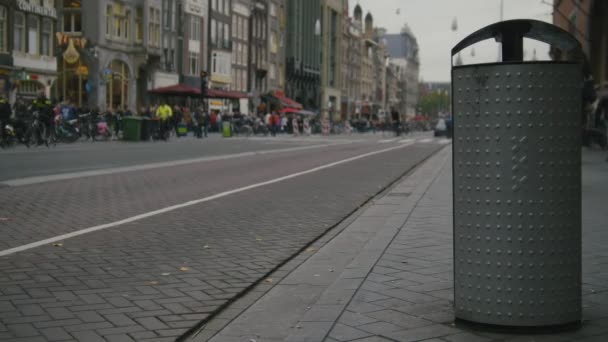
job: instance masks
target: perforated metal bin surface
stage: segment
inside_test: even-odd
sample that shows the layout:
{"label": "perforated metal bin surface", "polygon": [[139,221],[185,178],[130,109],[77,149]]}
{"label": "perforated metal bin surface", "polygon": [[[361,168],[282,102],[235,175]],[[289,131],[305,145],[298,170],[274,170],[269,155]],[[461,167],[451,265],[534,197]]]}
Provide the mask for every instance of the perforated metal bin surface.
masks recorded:
{"label": "perforated metal bin surface", "polygon": [[579,64],[551,63],[491,64],[453,68],[454,124],[454,210],[455,310],[457,318],[477,323],[506,326],[548,326],[574,323],[581,319],[581,105],[581,71]]}

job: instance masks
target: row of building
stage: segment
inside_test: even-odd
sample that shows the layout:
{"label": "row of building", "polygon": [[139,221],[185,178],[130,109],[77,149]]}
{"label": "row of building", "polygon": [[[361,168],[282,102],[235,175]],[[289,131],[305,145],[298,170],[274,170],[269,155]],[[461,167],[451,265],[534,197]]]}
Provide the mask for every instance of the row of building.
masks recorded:
{"label": "row of building", "polygon": [[350,17],[348,0],[105,0],[93,1],[71,0],[0,0],[0,94],[13,102],[20,98],[32,98],[41,92],[56,100],[69,99],[78,105],[106,109],[120,107],[134,109],[157,101],[155,90],[173,87],[200,88],[202,72],[208,73],[208,87],[223,94],[210,101],[211,109],[256,111],[267,96],[274,96],[288,105],[301,104],[303,108],[319,111],[335,120],[360,115],[372,115],[392,108],[405,114],[414,115],[418,89],[418,49],[415,37],[406,26],[400,34],[387,34],[385,30],[374,27],[372,15],[368,13],[364,19],[361,7],[357,5]]}

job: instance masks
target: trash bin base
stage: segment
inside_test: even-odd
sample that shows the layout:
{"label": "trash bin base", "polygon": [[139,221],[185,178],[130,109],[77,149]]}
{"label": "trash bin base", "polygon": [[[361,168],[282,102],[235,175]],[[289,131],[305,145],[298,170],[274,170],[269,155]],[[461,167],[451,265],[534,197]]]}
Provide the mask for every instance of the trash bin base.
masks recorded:
{"label": "trash bin base", "polygon": [[576,321],[574,322],[556,325],[542,326],[513,326],[501,325],[487,324],[456,318],[454,323],[458,327],[469,328],[478,331],[483,331],[493,333],[522,334],[553,334],[563,332],[569,332],[579,330],[582,326],[582,321]]}

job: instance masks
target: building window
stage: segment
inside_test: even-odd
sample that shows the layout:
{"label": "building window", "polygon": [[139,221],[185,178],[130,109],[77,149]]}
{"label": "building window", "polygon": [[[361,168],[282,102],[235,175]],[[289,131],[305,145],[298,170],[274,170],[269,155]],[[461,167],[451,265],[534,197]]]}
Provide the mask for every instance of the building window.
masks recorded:
{"label": "building window", "polygon": [[269,68],[269,76],[270,80],[274,81],[276,78],[276,69],[274,64],[271,64]]}
{"label": "building window", "polygon": [[224,48],[229,49],[230,47],[230,33],[229,24],[224,23],[224,31],[223,46]]}
{"label": "building window", "polygon": [[189,52],[189,55],[190,75],[197,76],[199,73],[199,64],[200,54],[198,53],[193,52]]}
{"label": "building window", "polygon": [[6,52],[7,50],[7,8],[4,6],[0,6],[0,52]]}
{"label": "building window", "polygon": [[243,35],[243,39],[248,40],[249,38],[248,33],[249,35],[249,19],[244,19],[243,22],[243,29],[244,33]]}
{"label": "building window", "polygon": [[237,25],[238,19],[239,18],[235,15],[233,15],[232,18],[232,29],[233,27],[232,33],[232,37],[236,39],[238,30],[237,32],[238,23]]}
{"label": "building window", "polygon": [[270,7],[270,15],[274,17],[276,17],[276,8],[275,4],[271,2]]}
{"label": "building window", "polygon": [[149,45],[155,47],[160,47],[160,25],[161,27],[160,18],[160,10],[152,7],[149,10],[150,15],[149,22],[149,28],[148,32],[149,38],[148,36]]}
{"label": "building window", "polygon": [[225,15],[229,15],[230,13],[230,0],[224,0],[224,13]]}
{"label": "building window", "polygon": [[218,44],[217,43],[217,38],[216,23],[215,19],[212,19],[211,22],[211,43],[214,45]]}
{"label": "building window", "polygon": [[122,20],[123,20],[123,34],[122,38],[128,41],[130,38],[130,34],[131,26],[130,28],[131,16],[131,11],[126,11],[126,15],[125,16]]}
{"label": "building window", "polygon": [[49,56],[53,56],[52,49],[53,26],[52,20],[45,18],[42,23],[42,38],[41,36],[42,42],[42,55]]}
{"label": "building window", "polygon": [[139,43],[143,42],[143,29],[144,25],[143,14],[143,10],[140,6],[136,9],[135,28],[136,29],[135,36],[135,41]]}
{"label": "building window", "polygon": [[110,37],[112,32],[111,30],[112,26],[112,5],[107,5],[106,8],[106,37]]}
{"label": "building window", "polygon": [[39,42],[39,17],[34,15],[29,15],[27,20],[28,32],[28,53],[31,54],[37,55],[39,52],[38,46]]}
{"label": "building window", "polygon": [[199,41],[201,40],[200,35],[201,37],[201,27],[200,20],[197,16],[192,16],[191,19],[190,32],[191,30],[190,36],[190,40]]}
{"label": "building window", "polygon": [[14,14],[15,18],[13,43],[15,51],[25,52],[25,17],[24,13],[20,12],[15,12]]}
{"label": "building window", "polygon": [[[43,3],[44,3],[44,7],[53,8],[55,7],[54,0],[44,0]],[[77,2],[79,6],[80,5],[80,1],[71,1],[73,2]]]}
{"label": "building window", "polygon": [[169,0],[163,0],[162,4],[163,16],[163,26],[168,30],[171,26],[171,20],[170,5]]}
{"label": "building window", "polygon": [[67,1],[64,3],[63,14],[63,32],[76,33],[82,32],[81,9],[81,5],[80,1]]}

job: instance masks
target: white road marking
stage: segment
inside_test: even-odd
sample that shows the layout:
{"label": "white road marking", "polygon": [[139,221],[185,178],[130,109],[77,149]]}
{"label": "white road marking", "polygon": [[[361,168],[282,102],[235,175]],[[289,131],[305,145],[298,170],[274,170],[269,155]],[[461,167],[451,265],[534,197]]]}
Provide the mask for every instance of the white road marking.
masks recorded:
{"label": "white road marking", "polygon": [[382,140],[378,141],[378,143],[383,144],[390,143],[396,141],[396,139],[384,139],[386,140]]}
{"label": "white road marking", "polygon": [[205,157],[172,161],[146,164],[97,170],[72,172],[55,174],[51,175],[37,176],[0,181],[0,185],[9,186],[21,186],[55,181],[75,179],[80,178],[121,173],[126,172],[138,171],[190,164],[202,162],[215,161],[252,156],[279,153],[290,152],[341,145],[345,143],[341,142],[337,142],[330,144],[320,144],[314,145],[280,149],[256,151],[233,154]]}
{"label": "white road marking", "polygon": [[412,145],[413,143],[408,144],[404,144],[372,152],[341,160],[310,169],[267,181],[258,183],[227,191],[203,198],[182,203],[130,217],[125,219],[80,230],[27,244],[20,246],[0,251],[0,257],[5,256],[61,241],[94,232],[107,229],[148,218],[158,215],[210,201],[257,188],[281,182],[309,174],[361,159],[403,148]]}
{"label": "white road marking", "polygon": [[417,141],[420,143],[430,143],[434,141],[434,139],[432,138],[426,138],[428,139],[424,139]]}
{"label": "white road marking", "polygon": [[404,144],[415,142],[415,140],[413,139],[405,139],[400,141],[399,142],[399,143]]}
{"label": "white road marking", "polygon": [[438,143],[444,145],[450,144],[451,142],[451,140],[449,139],[441,139],[443,140],[439,140]]}

